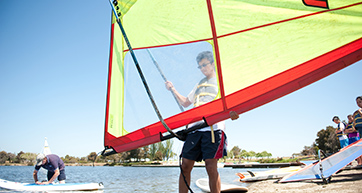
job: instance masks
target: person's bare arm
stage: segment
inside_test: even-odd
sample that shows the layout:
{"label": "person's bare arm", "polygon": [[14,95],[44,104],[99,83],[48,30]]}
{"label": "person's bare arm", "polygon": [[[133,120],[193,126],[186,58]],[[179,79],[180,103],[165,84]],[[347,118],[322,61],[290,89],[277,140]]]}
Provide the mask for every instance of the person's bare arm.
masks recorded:
{"label": "person's bare arm", "polygon": [[34,180],[36,184],[40,184],[39,180],[38,182],[37,172],[39,171],[35,170],[34,169],[33,176]]}
{"label": "person's bare arm", "polygon": [[50,180],[46,182],[42,182],[41,184],[49,184],[54,182],[55,180],[60,174],[59,168],[55,170],[54,173],[54,174]]}
{"label": "person's bare arm", "polygon": [[165,84],[167,89],[173,92],[175,95],[177,99],[183,107],[189,107],[187,106],[191,105],[191,103],[188,98],[180,94],[173,85],[172,82],[168,81],[166,81]]}

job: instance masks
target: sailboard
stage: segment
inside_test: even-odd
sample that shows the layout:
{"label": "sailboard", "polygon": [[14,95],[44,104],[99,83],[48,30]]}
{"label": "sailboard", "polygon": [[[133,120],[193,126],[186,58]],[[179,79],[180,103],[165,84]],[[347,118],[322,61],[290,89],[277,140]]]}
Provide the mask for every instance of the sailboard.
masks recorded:
{"label": "sailboard", "polygon": [[249,173],[247,174],[243,174],[239,173],[235,174],[240,177],[239,181],[244,182],[252,182],[265,180],[274,179],[279,179],[287,175],[296,171],[298,171],[303,167],[299,166],[289,166],[291,167],[286,167],[275,169],[265,171],[257,172],[253,173],[255,172],[248,171]]}
{"label": "sailboard", "polygon": [[74,183],[56,184],[38,185],[34,183],[24,183],[16,182],[0,179],[0,187],[8,190],[19,191],[35,191],[39,192],[48,191],[87,191],[100,190],[104,188],[103,184],[101,183]]}
{"label": "sailboard", "polygon": [[[163,119],[170,130],[182,129],[187,125],[203,120],[209,125],[231,118],[229,114],[240,114],[277,99],[321,79],[362,59],[362,0],[290,0],[270,1],[260,0],[226,1],[211,0],[197,1],[192,0],[174,1],[155,0],[151,1],[141,0],[115,0],[111,2],[116,8],[118,19],[128,36],[127,43],[113,13],[111,22],[109,66],[105,119],[104,146],[117,152],[123,152],[155,143],[160,141],[160,134],[168,132],[156,113],[147,96],[147,92],[141,84],[146,80]],[[164,74],[183,95],[187,95],[202,77],[195,58],[201,51],[211,51],[213,54],[217,79],[218,93],[214,100],[194,108],[190,107],[181,112],[169,90],[165,89],[164,80],[153,64],[155,59]],[[137,72],[128,42],[131,45],[145,78],[141,80]]]}
{"label": "sailboard", "polygon": [[[221,186],[221,192],[247,192],[249,188],[241,186],[232,184],[224,183],[222,181]],[[201,178],[196,181],[197,188],[198,186],[202,191],[206,192],[210,192],[209,184],[209,180],[206,178]]]}
{"label": "sailboard", "polygon": [[342,149],[338,152],[324,159],[311,164],[300,170],[290,174],[284,177],[279,181],[280,183],[287,182],[299,181],[311,179],[324,179],[328,178],[340,170],[351,162],[357,158],[362,155],[362,140],[358,141]]}

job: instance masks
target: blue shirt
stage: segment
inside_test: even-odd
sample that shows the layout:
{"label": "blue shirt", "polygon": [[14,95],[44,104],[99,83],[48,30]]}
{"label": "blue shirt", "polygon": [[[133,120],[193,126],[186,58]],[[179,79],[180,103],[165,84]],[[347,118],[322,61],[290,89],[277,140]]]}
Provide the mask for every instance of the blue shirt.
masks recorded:
{"label": "blue shirt", "polygon": [[60,157],[54,154],[50,154],[46,156],[47,160],[46,164],[39,166],[35,166],[35,170],[37,170],[37,171],[42,167],[47,170],[50,171],[54,172],[56,169],[63,170],[65,167],[64,163],[60,158]]}

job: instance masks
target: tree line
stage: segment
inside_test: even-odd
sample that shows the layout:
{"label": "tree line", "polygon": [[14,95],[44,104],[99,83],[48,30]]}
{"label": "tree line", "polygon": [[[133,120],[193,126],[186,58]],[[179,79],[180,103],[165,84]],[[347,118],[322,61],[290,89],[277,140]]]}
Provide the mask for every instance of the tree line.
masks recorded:
{"label": "tree line", "polygon": [[335,128],[331,126],[327,126],[326,129],[323,129],[318,132],[316,140],[309,146],[304,146],[304,148],[301,152],[300,154],[305,156],[308,155],[317,156],[318,154],[318,149],[322,150],[328,155],[334,154],[334,153],[338,152],[341,147],[340,146],[339,140],[335,132],[337,128]]}
{"label": "tree line", "polygon": [[[137,162],[149,160],[152,161],[157,161],[168,160],[176,155],[172,150],[173,146],[173,140],[167,140],[167,141],[154,144],[125,152],[115,154],[108,156],[98,156],[97,152],[92,152],[87,156],[82,158],[67,155],[60,158],[67,164],[71,164],[80,163],[80,164],[96,162],[97,163],[107,163],[111,164],[118,163]],[[0,154],[0,164],[14,164],[31,165],[35,165],[37,154],[35,153],[26,153],[22,151],[17,154],[1,151]]]}
{"label": "tree line", "polygon": [[[66,164],[85,163],[90,163],[94,162],[99,163],[116,164],[133,162],[156,161],[166,161],[173,157],[177,154],[172,151],[173,147],[173,140],[167,140],[167,141],[154,144],[128,151],[107,156],[98,156],[96,152],[91,152],[88,156],[79,158],[77,157],[67,155],[61,158]],[[323,150],[327,154],[332,154],[336,152],[340,149],[340,144],[335,133],[336,128],[328,125],[326,128],[319,131],[315,140],[310,146],[304,146],[300,153],[296,153],[292,155],[305,156],[316,156],[319,149]],[[22,151],[17,154],[1,151],[0,154],[0,164],[13,163],[29,165],[34,165],[37,154],[35,153],[26,153]],[[237,146],[235,146],[228,151],[228,155],[223,159],[242,159],[249,160],[253,158],[260,159],[269,159],[273,155],[266,151],[259,152],[243,150]]]}

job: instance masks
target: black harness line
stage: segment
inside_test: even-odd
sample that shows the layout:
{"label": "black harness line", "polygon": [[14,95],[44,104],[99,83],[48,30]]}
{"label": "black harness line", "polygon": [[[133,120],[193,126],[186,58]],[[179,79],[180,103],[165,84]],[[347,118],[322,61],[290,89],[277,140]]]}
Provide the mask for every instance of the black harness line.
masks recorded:
{"label": "black harness line", "polygon": [[190,190],[191,193],[193,193],[193,192],[187,181],[182,169],[182,164],[181,160],[182,158],[182,154],[180,154],[179,161],[179,165],[181,172],[182,177],[183,175],[184,182],[189,190]]}

